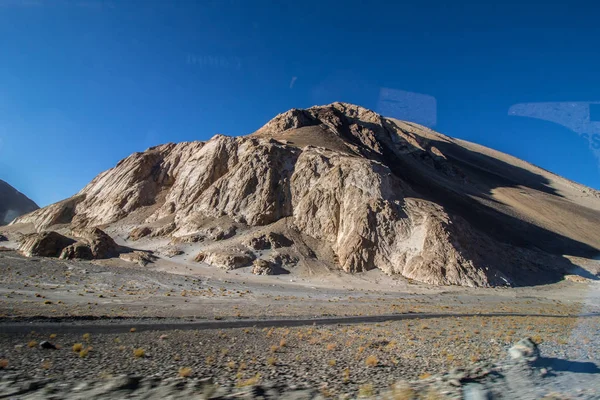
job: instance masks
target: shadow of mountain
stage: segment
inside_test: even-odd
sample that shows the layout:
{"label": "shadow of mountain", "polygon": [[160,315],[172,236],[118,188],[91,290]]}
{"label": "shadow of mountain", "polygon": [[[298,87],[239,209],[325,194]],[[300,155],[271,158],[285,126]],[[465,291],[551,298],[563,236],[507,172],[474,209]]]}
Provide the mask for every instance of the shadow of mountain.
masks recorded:
{"label": "shadow of mountain", "polygon": [[[476,249],[464,255],[467,259],[479,258],[477,263],[487,271],[497,270],[516,280],[510,283],[517,286],[554,283],[563,279],[565,274],[574,272],[589,279],[599,279],[562,256],[571,255],[591,259],[600,253],[600,241],[591,230],[600,225],[600,213],[567,200],[552,187],[548,178],[531,170],[511,163],[509,159],[504,160],[472,150],[441,135],[436,139],[405,131],[390,120],[382,119],[381,124],[348,116],[336,110],[326,110],[316,116],[323,121],[327,120],[343,139],[357,147],[363,156],[385,164],[395,176],[408,184],[414,191],[414,197],[441,204],[454,220],[463,219],[476,231],[494,240],[497,244],[485,240],[480,244],[464,243],[463,249]],[[534,209],[539,204],[545,204],[550,210],[541,216],[524,214],[511,203],[505,203],[494,197],[494,189],[513,188],[525,190],[525,195],[532,194],[530,208]],[[563,218],[575,217],[570,227],[559,232],[549,229],[540,220],[545,217],[554,222],[553,212],[560,213],[564,211]],[[584,222],[588,230],[582,231],[576,221]],[[527,197],[516,197],[511,201],[527,201]],[[576,239],[585,238],[587,244]],[[405,136],[397,133],[398,128]],[[510,195],[519,194],[513,190]],[[378,143],[372,142],[374,136]]]}
{"label": "shadow of mountain", "polygon": [[544,357],[536,360],[536,366],[547,368],[553,371],[560,371],[577,373],[592,374],[600,374],[600,369],[595,363],[591,362],[571,361],[563,359],[555,358],[550,358]]}

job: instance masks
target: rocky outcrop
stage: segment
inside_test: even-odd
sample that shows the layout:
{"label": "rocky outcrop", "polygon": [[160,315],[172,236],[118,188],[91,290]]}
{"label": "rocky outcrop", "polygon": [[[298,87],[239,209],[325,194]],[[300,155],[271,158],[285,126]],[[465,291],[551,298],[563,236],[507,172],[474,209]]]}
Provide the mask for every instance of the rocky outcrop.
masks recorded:
{"label": "rocky outcrop", "polygon": [[253,263],[252,273],[256,275],[272,275],[274,274],[274,270],[273,265],[269,262],[265,260],[259,259],[260,260],[255,260]]}
{"label": "rocky outcrop", "polygon": [[292,246],[293,242],[284,235],[278,233],[272,232],[268,232],[270,233],[260,235],[246,240],[243,243],[244,245],[253,250],[258,250],[273,249]]}
{"label": "rocky outcrop", "polygon": [[84,228],[71,231],[74,237],[78,238],[79,242],[77,243],[83,243],[89,247],[94,259],[104,259],[118,256],[119,252],[119,247],[110,236],[103,231],[97,228]]}
{"label": "rocky outcrop", "polygon": [[249,266],[255,258],[254,254],[248,251],[221,251],[223,252],[215,251],[209,252],[200,252],[195,258],[195,262],[203,262],[210,265],[227,270],[231,270],[244,267]]}
{"label": "rocky outcrop", "polygon": [[[478,286],[531,284],[566,272],[564,259],[545,253],[571,254],[600,249],[600,241],[595,234],[600,226],[600,205],[597,200],[555,176],[499,153],[445,136],[415,124],[391,120],[365,108],[342,103],[282,113],[256,132],[244,137],[215,136],[209,141],[162,145],[132,155],[100,175],[72,198],[16,219],[12,225],[32,224],[39,230],[66,223],[75,229],[126,223],[132,240],[149,237],[171,237],[174,242],[209,245],[230,240],[248,249],[231,252],[228,244],[203,251],[196,260],[227,269],[249,266],[259,253],[299,245],[296,238],[310,238],[312,245],[328,251],[307,250],[306,254],[330,254],[323,260],[337,265],[343,272],[356,273],[375,269],[432,284]],[[572,223],[574,228],[557,235],[549,229],[547,215],[523,214],[523,201],[513,201],[516,192],[504,190],[495,198],[495,188],[521,188],[547,206],[534,210],[566,212],[565,222],[552,227],[556,230]],[[269,228],[283,221],[291,239]],[[261,233],[237,239],[245,230],[257,228]],[[551,193],[550,184],[561,188],[561,196]],[[585,198],[585,207],[575,203]]]}
{"label": "rocky outcrop", "polygon": [[133,263],[136,263],[142,267],[147,265],[147,264],[155,262],[158,258],[150,252],[144,251],[133,251],[120,254],[119,257],[122,260]]}
{"label": "rocky outcrop", "polygon": [[8,224],[17,217],[35,210],[39,208],[36,203],[4,181],[0,179],[0,226]]}
{"label": "rocky outcrop", "polygon": [[58,257],[65,248],[75,242],[75,240],[62,235],[56,232],[50,231],[49,232],[45,232],[30,234],[23,237],[19,247],[19,251],[28,257],[38,256],[45,257]]}
{"label": "rocky outcrop", "polygon": [[97,228],[86,228],[72,231],[70,238],[53,231],[44,232],[25,235],[21,240],[19,250],[25,255],[29,257],[35,256],[52,257],[58,257],[62,259],[83,259],[87,260],[108,258],[118,256],[120,248],[109,235]]}

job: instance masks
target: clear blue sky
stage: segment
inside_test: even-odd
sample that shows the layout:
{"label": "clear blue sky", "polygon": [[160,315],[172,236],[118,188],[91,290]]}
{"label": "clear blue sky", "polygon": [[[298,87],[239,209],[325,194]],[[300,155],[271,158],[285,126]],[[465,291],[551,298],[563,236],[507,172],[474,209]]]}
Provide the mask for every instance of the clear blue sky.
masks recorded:
{"label": "clear blue sky", "polygon": [[[76,193],[98,173],[115,165],[121,158],[159,143],[207,139],[216,133],[236,135],[251,133],[276,114],[291,108],[341,101],[356,103],[378,111],[391,110],[395,117],[422,117],[440,132],[493,147],[595,188],[600,188],[599,154],[574,130],[549,121],[508,115],[510,107],[519,103],[600,101],[600,27],[596,2],[515,2],[459,1],[281,1],[241,1],[29,0],[0,0],[0,179],[6,180],[43,206]],[[429,95],[413,97],[405,92]]]}

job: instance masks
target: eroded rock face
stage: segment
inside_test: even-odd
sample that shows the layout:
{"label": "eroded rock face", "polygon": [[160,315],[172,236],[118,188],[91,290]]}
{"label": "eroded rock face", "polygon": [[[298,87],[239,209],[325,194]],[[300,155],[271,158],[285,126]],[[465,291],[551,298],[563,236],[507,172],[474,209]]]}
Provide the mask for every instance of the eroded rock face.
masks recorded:
{"label": "eroded rock face", "polygon": [[50,231],[48,232],[36,233],[24,236],[21,241],[19,251],[28,257],[38,256],[43,257],[58,257],[65,248],[75,242],[75,240],[62,235],[56,232]]}
{"label": "eroded rock face", "polygon": [[[489,176],[510,176],[513,187],[518,185],[521,176],[481,149],[464,151],[466,145],[418,125],[387,119],[365,108],[341,103],[290,111],[276,117],[252,135],[236,138],[217,135],[208,141],[161,145],[131,156],[97,177],[74,197],[19,218],[14,224],[32,223],[39,230],[58,224],[69,224],[74,230],[107,224],[117,225],[125,217],[137,215],[142,222],[131,232],[130,239],[171,235],[173,242],[202,243],[232,240],[248,227],[265,227],[285,221],[285,230],[294,240],[274,232],[261,234],[242,242],[249,250],[260,252],[297,245],[293,241],[302,235],[315,239],[319,246],[328,246],[341,270],[352,273],[375,269],[432,284],[479,286],[517,284],[559,270],[549,267],[556,259],[497,240],[503,234],[497,227],[519,233],[527,223],[504,217],[489,206],[490,181]],[[228,252],[211,248],[198,255],[198,261],[228,269],[250,265],[255,258],[251,251]],[[587,208],[580,211],[586,224],[595,218]],[[532,173],[526,172],[523,184],[530,184]],[[481,222],[483,217],[492,222],[493,230]],[[543,246],[549,237],[543,236],[536,245]],[[473,198],[485,198],[484,207]],[[486,167],[470,173],[479,163]],[[90,242],[91,253],[99,253]]]}
{"label": "eroded rock face", "polygon": [[219,252],[201,252],[196,256],[195,261],[199,262],[203,262],[210,265],[227,270],[231,270],[244,267],[249,266],[255,258],[254,254],[249,251],[241,251]]}
{"label": "eroded rock face", "polygon": [[145,266],[150,263],[152,263],[158,259],[158,258],[151,253],[146,251],[133,251],[129,252],[123,253],[119,255],[119,258],[125,261],[138,264],[141,266]]}
{"label": "eroded rock face", "polygon": [[73,236],[79,239],[79,241],[89,247],[94,259],[104,259],[118,256],[119,252],[119,247],[110,236],[103,231],[97,228],[83,228],[72,231]]}
{"label": "eroded rock face", "polygon": [[256,275],[273,275],[274,273],[274,269],[272,264],[266,260],[258,259],[253,262],[253,264],[252,273]]}
{"label": "eroded rock face", "polygon": [[94,255],[88,243],[81,242],[77,242],[64,248],[61,252],[59,258],[64,259],[73,259],[90,260],[94,259]]}

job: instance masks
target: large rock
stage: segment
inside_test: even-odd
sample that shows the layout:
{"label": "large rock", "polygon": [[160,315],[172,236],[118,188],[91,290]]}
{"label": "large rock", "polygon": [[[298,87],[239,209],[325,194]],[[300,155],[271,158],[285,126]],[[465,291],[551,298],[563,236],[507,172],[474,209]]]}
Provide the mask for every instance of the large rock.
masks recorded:
{"label": "large rock", "polygon": [[45,232],[30,234],[23,237],[20,244],[19,249],[25,256],[30,257],[34,256],[49,257],[58,257],[65,248],[76,241],[53,231],[48,232]]}
{"label": "large rock", "polygon": [[[172,236],[174,241],[202,243],[233,240],[247,229],[266,232],[277,223],[287,237],[257,236],[244,243],[249,249],[262,251],[287,246],[308,246],[304,254],[325,254],[327,263],[335,263],[343,271],[354,273],[375,269],[431,284],[478,286],[535,284],[559,279],[573,267],[562,255],[594,256],[600,248],[600,194],[502,153],[442,135],[415,124],[389,119],[365,108],[342,103],[282,113],[253,134],[237,138],[218,135],[208,141],[162,145],[131,155],[94,179],[74,197],[16,219],[12,225],[31,224],[39,230],[68,223],[74,229],[109,225],[133,230],[132,238],[148,236]],[[253,258],[243,252],[238,255],[210,247],[203,255],[205,262],[227,269],[250,264]]]}
{"label": "large rock", "polygon": [[82,228],[84,229],[73,230],[71,234],[80,240],[78,241],[89,246],[94,259],[103,259],[119,256],[119,247],[110,236],[103,231],[97,228]]}
{"label": "large rock", "polygon": [[529,338],[524,338],[519,341],[515,344],[509,349],[509,354],[512,359],[518,362],[526,362],[531,363],[536,361],[540,357],[540,352],[537,345]]}
{"label": "large rock", "polygon": [[253,264],[252,273],[256,275],[273,275],[274,273],[274,268],[273,264],[265,260],[260,259],[253,261]]}
{"label": "large rock", "polygon": [[208,252],[200,252],[195,258],[195,262],[203,262],[207,264],[227,270],[230,270],[249,266],[255,258],[254,254],[246,251],[234,252],[227,252],[212,251]]}
{"label": "large rock", "polygon": [[150,252],[146,251],[132,251],[130,252],[123,253],[119,255],[119,258],[125,261],[138,264],[141,266],[145,266],[150,263],[152,263],[159,259]]}

